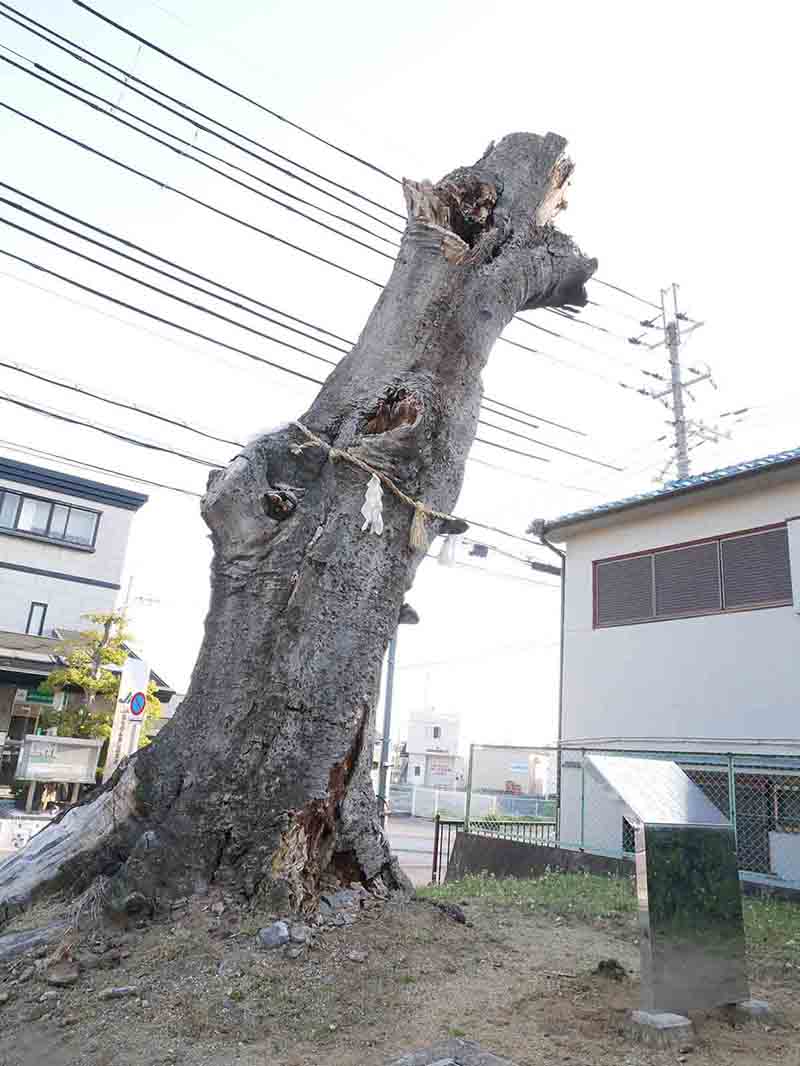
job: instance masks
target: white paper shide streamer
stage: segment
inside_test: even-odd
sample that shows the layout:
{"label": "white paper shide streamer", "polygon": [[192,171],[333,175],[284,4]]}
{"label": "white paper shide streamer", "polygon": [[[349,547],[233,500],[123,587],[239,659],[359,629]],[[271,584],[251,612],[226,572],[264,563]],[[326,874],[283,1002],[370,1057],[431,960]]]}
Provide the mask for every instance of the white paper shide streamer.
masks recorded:
{"label": "white paper shide streamer", "polygon": [[365,499],[361,509],[361,513],[365,520],[361,531],[370,531],[378,535],[382,534],[384,527],[382,509],[383,490],[379,478],[373,474],[368,482],[365,494]]}

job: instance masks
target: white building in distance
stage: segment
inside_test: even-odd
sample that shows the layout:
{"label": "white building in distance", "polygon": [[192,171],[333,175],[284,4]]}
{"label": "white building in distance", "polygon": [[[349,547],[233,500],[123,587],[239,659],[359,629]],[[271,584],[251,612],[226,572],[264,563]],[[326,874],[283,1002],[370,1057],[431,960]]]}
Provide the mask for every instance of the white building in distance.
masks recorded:
{"label": "white building in distance", "polygon": [[464,787],[463,761],[458,755],[460,728],[460,717],[457,713],[445,712],[430,708],[410,712],[406,745],[407,761],[407,784],[431,787],[448,788]]}

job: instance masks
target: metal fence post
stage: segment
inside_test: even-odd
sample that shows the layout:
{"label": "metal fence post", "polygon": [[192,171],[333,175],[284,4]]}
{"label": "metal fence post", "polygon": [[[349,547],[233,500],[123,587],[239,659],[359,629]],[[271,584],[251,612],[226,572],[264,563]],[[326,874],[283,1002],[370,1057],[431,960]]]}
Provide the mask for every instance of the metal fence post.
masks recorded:
{"label": "metal fence post", "polygon": [[579,844],[580,850],[584,850],[585,834],[585,757],[586,755],[585,750],[581,749],[581,773],[580,796],[580,839]]}
{"label": "metal fence post", "polygon": [[471,800],[473,773],[474,744],[470,744],[466,788],[464,826],[464,832],[469,833],[470,822]]}
{"label": "metal fence post", "polygon": [[438,883],[438,862],[440,835],[440,815],[437,813],[434,820],[434,832],[433,853],[431,877],[431,884],[434,885]]}
{"label": "metal fence post", "polygon": [[728,785],[729,807],[729,815],[734,833],[735,846],[738,854],[738,831],[736,807],[736,793],[734,756],[728,753]]}

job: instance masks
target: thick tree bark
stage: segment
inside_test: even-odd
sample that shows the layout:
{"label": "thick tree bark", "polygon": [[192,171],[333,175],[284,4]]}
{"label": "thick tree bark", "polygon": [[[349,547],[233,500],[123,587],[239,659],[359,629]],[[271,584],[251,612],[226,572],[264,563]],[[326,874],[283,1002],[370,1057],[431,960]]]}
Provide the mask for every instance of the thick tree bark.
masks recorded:
{"label": "thick tree bark", "polygon": [[[220,879],[286,909],[312,909],[323,883],[356,881],[390,890],[407,886],[379,826],[370,778],[373,724],[383,654],[424,551],[408,543],[413,509],[388,491],[384,493],[384,533],[362,532],[360,512],[368,479],[363,470],[316,447],[298,448],[308,440],[294,423],[262,435],[210,481],[201,509],[213,538],[212,595],[204,639],[187,697],[174,720],[150,745],[122,767],[99,797],[68,813],[0,867],[0,901],[8,916],[48,886],[65,882],[80,890],[99,872],[110,877],[117,898],[136,891],[150,900],[189,893]],[[409,497],[448,514],[456,503],[478,416],[482,371],[495,340],[518,310],[585,302],[584,284],[596,266],[552,225],[571,172],[561,137],[519,133],[492,145],[474,166],[456,170],[437,185],[405,182],[409,220],[392,275],[352,352],[335,368],[301,422],[325,442],[388,475]],[[441,527],[441,519],[427,519],[426,545]]]}

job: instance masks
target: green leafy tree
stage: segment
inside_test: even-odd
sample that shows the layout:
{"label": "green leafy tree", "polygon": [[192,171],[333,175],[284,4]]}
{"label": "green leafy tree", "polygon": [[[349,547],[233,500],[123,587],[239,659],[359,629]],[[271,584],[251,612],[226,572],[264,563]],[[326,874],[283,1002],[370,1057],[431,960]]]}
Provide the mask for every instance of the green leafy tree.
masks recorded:
{"label": "green leafy tree", "polygon": [[[128,654],[125,644],[131,639],[124,613],[91,613],[85,617],[97,627],[81,633],[79,642],[65,647],[60,651],[64,663],[51,672],[40,688],[44,690],[66,690],[70,695],[61,710],[49,709],[41,715],[40,722],[44,728],[57,728],[59,736],[110,739],[121,676],[119,672],[112,671],[111,666],[122,667]],[[140,746],[148,743],[148,724],[160,716],[160,707],[154,683],[150,682],[148,686],[145,720],[141,731]]]}

